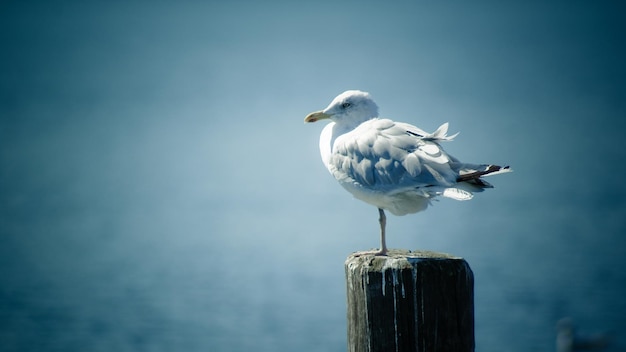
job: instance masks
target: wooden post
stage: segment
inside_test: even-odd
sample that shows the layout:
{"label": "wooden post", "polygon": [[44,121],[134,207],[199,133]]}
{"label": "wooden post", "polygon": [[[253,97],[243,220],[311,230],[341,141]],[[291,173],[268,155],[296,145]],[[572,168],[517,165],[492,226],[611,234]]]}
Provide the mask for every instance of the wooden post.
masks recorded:
{"label": "wooden post", "polygon": [[345,267],[347,280],[348,322],[348,351],[353,352],[395,351],[399,352],[462,351],[474,351],[473,273],[464,259],[446,254],[421,251],[414,252],[399,250],[390,250],[386,257],[360,253],[355,253],[346,258]]}

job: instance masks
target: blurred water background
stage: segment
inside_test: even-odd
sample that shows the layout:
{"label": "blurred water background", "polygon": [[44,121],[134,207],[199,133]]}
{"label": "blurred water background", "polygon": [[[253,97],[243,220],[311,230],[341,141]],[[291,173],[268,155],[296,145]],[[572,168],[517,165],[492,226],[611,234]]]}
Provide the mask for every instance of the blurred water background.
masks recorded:
{"label": "blurred water background", "polygon": [[344,351],[346,347],[344,260],[349,253],[378,246],[377,209],[354,199],[338,185],[321,164],[317,147],[322,124],[303,125],[305,114],[325,107],[334,96],[349,88],[370,91],[384,116],[412,123],[430,132],[447,120],[460,135],[445,149],[464,161],[510,164],[516,172],[489,179],[497,187],[465,203],[443,200],[422,214],[388,218],[388,243],[391,248],[426,249],[463,255],[475,271],[476,342],[478,351],[554,351],[557,319],[571,315],[582,331],[613,331],[612,352],[626,349],[626,234],[625,139],[626,115],[626,9],[623,3],[606,1],[483,2],[368,1],[276,1],[183,2],[2,1],[0,7],[0,351]]}

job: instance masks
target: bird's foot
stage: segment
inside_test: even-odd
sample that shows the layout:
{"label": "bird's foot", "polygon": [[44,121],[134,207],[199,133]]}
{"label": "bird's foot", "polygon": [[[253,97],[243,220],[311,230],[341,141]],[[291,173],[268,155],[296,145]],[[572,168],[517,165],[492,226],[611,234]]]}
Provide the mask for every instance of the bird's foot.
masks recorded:
{"label": "bird's foot", "polygon": [[370,255],[377,256],[387,256],[387,250],[385,247],[384,249],[376,250],[364,251],[356,252],[352,255],[355,257],[358,257]]}

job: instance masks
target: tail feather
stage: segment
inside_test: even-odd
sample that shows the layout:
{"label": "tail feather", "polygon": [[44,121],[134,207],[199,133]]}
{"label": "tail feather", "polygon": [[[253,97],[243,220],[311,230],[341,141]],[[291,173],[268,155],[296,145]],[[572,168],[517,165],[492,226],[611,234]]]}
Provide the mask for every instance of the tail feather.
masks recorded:
{"label": "tail feather", "polygon": [[455,185],[445,188],[442,190],[437,190],[437,194],[449,198],[462,201],[471,199],[473,197],[473,193],[482,191],[487,188],[494,188],[491,184],[482,179],[480,177],[501,173],[511,172],[509,166],[502,167],[495,165],[479,165],[463,164],[464,168],[459,176]]}

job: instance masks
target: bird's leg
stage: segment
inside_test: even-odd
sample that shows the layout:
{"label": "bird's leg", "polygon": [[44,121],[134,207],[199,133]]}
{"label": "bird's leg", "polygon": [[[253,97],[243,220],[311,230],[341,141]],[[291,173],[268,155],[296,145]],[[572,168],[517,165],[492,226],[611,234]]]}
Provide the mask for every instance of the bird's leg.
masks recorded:
{"label": "bird's leg", "polygon": [[381,231],[381,246],[380,250],[368,251],[357,252],[353,254],[356,257],[367,255],[382,256],[387,256],[387,250],[385,234],[386,221],[386,217],[383,209],[378,207],[380,218],[379,216],[379,220]]}
{"label": "bird's leg", "polygon": [[383,209],[382,208],[378,208],[379,212],[379,220],[381,232],[381,246],[380,251],[376,254],[384,256],[387,254],[387,250],[385,233],[386,221],[386,217]]}

